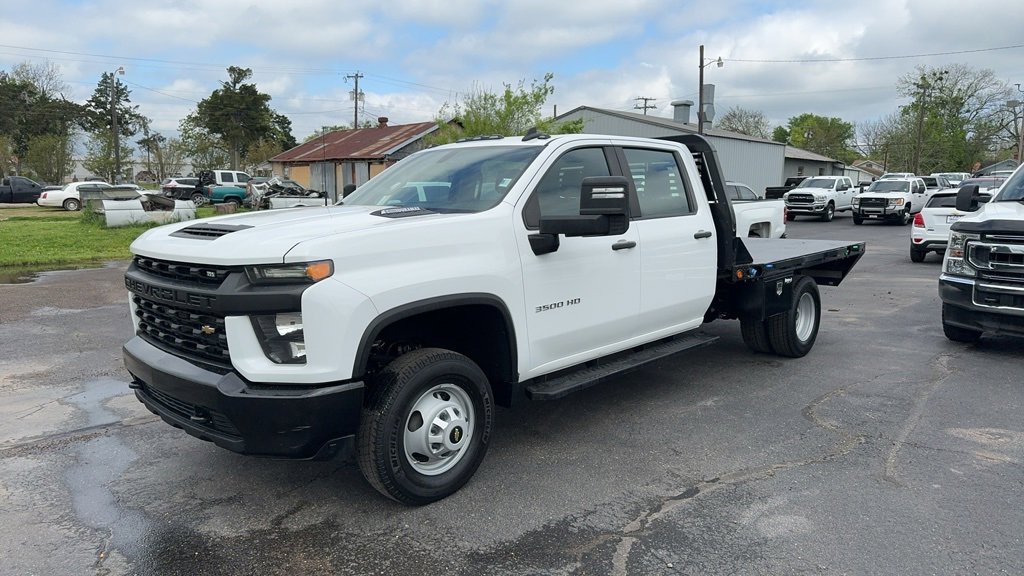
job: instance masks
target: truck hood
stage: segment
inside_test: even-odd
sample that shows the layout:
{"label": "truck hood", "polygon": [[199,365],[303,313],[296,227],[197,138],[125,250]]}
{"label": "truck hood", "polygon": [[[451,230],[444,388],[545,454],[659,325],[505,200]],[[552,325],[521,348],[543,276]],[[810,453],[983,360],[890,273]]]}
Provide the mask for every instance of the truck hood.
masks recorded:
{"label": "truck hood", "polygon": [[833,192],[833,188],[809,187],[803,187],[790,190],[790,193],[826,193]]}
{"label": "truck hood", "polygon": [[[984,204],[982,208],[976,212],[962,218],[954,225],[954,229],[960,229],[965,231],[994,232],[1000,231],[1018,233],[1024,230],[1024,204],[1016,201],[1006,201],[1002,202],[991,202]],[[982,224],[988,224],[985,226],[978,226]]]}
{"label": "truck hood", "polygon": [[257,264],[283,262],[287,252],[303,241],[377,227],[406,226],[429,219],[447,219],[463,216],[459,214],[441,214],[427,211],[415,212],[390,209],[384,206],[328,206],[270,210],[177,223],[153,229],[139,236],[130,247],[134,254],[165,260],[225,265]]}

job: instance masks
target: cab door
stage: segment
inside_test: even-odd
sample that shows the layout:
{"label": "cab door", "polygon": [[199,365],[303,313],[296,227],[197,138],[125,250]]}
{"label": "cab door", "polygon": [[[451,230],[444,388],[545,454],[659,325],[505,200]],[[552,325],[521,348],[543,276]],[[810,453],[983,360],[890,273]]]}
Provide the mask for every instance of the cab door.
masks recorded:
{"label": "cab door", "polygon": [[537,255],[528,238],[538,232],[541,216],[570,216],[579,214],[580,185],[584,177],[616,175],[613,152],[597,141],[590,143],[577,141],[553,155],[535,181],[531,183],[519,206],[520,220],[515,227],[522,269],[530,361],[521,375],[523,379],[592,359],[630,346],[626,343],[636,335],[636,323],[640,305],[640,281],[641,259],[637,230],[632,225],[624,234],[613,236],[581,237],[559,236],[558,250]]}

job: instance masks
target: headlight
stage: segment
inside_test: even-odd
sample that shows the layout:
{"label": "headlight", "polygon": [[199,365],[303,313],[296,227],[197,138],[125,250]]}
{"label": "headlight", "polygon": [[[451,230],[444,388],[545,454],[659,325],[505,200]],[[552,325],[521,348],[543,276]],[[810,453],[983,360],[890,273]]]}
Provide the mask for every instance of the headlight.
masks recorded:
{"label": "headlight", "polygon": [[952,275],[972,277],[976,275],[974,268],[969,265],[964,258],[967,250],[967,244],[972,240],[978,240],[981,236],[974,234],[965,234],[957,232],[951,232],[944,259],[943,268],[944,272]]}
{"label": "headlight", "polygon": [[823,194],[815,194],[814,197],[816,202],[823,202],[826,198],[827,197]]}
{"label": "headlight", "polygon": [[245,267],[250,281],[254,284],[306,283],[314,283],[329,277],[333,274],[333,263],[330,259],[312,262],[277,265],[262,265]]}
{"label": "headlight", "polygon": [[852,205],[855,207],[859,206],[860,202],[860,199],[858,198],[853,198],[852,201]]}
{"label": "headlight", "polygon": [[286,364],[305,363],[306,357],[302,317],[300,312],[251,316],[253,326],[267,357],[272,361],[279,364]]}
{"label": "headlight", "polygon": [[902,206],[904,203],[904,198],[891,198],[893,199],[889,199],[888,204],[890,206]]}

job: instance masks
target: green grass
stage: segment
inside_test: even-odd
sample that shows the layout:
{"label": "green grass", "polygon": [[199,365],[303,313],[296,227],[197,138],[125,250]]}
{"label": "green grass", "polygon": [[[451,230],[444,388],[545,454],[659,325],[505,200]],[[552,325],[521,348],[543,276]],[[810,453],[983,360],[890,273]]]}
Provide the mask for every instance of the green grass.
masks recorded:
{"label": "green grass", "polygon": [[[139,235],[156,224],[108,228],[103,227],[101,219],[93,214],[78,212],[69,212],[59,209],[34,207],[0,208],[0,269],[19,269],[35,267],[90,265],[112,260],[130,260],[129,244]],[[199,218],[215,215],[213,207],[202,207],[196,212]]]}

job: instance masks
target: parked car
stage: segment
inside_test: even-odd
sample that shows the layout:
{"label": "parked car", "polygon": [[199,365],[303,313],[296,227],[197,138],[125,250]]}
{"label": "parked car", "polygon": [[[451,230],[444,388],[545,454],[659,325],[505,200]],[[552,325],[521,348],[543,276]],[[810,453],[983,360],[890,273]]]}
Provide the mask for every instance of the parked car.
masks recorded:
{"label": "parked car", "polygon": [[977,185],[979,188],[979,192],[986,193],[991,192],[993,195],[1002,185],[1006,181],[1006,177],[983,176],[985,177],[970,178],[962,182],[960,187],[971,185]]}
{"label": "parked car", "polygon": [[[935,193],[919,213],[914,216],[913,227],[911,233],[910,258],[912,262],[922,262],[928,252],[944,253],[947,246],[951,224],[967,214],[957,210],[956,205],[958,191],[952,190]],[[978,203],[988,202],[991,197],[991,193],[983,193],[978,195]]]}
{"label": "parked car", "polygon": [[730,200],[730,205],[733,212],[737,237],[768,238],[780,238],[785,237],[786,227],[786,215],[784,202],[780,199],[766,199],[761,197],[748,186],[742,183],[726,181],[725,189],[726,195]]}
{"label": "parked car", "polygon": [[240,207],[246,199],[248,193],[246,189],[235,186],[225,185],[209,185],[201,189],[203,194],[203,200],[192,198],[197,207],[207,203],[216,204],[224,203],[227,204],[233,204]]}
{"label": "parked car", "polygon": [[790,220],[794,219],[798,215],[804,215],[815,216],[826,222],[831,222],[836,211],[848,211],[852,209],[852,199],[859,190],[853,186],[852,180],[848,177],[842,176],[819,176],[806,179],[795,188],[783,196]]}
{"label": "parked car", "polygon": [[921,178],[924,182],[926,187],[926,191],[925,195],[928,200],[936,193],[941,191],[954,189],[954,186],[943,176],[922,176]]}
{"label": "parked car", "polygon": [[83,182],[73,182],[66,185],[63,189],[55,191],[47,191],[42,193],[36,203],[38,206],[61,207],[69,211],[76,211],[82,208],[81,192],[96,191],[112,187],[107,182],[87,181]]}
{"label": "parked car", "polygon": [[[208,170],[203,172],[209,173],[212,177],[215,184],[219,186],[228,186],[245,187],[245,185],[251,177],[246,173],[241,171],[225,170]],[[204,175],[200,173],[200,179]]]}
{"label": "parked car", "polygon": [[765,187],[765,198],[773,199],[782,198],[785,193],[790,191],[806,179],[809,177],[807,176],[795,176],[787,178],[782,186]]}
{"label": "parked car", "polygon": [[929,176],[942,176],[946,178],[952,186],[960,186],[963,181],[971,177],[970,173],[963,172],[943,172],[941,173],[933,173]]}
{"label": "parked car", "polygon": [[0,203],[28,203],[35,202],[42,192],[42,186],[31,179],[19,176],[10,176],[3,179],[0,183]]}
{"label": "parked car", "polygon": [[879,180],[889,179],[910,178],[917,176],[913,173],[909,172],[894,172],[892,173],[886,173],[881,176]]}
{"label": "parked car", "polygon": [[853,202],[853,221],[855,225],[861,225],[865,219],[895,220],[903,225],[909,224],[915,214],[921,210],[926,200],[926,187],[923,180],[918,177],[905,177],[883,179],[877,180],[864,192],[854,197]]}
{"label": "parked car", "polygon": [[193,195],[198,194],[202,196],[201,192],[196,191],[196,187],[199,183],[199,178],[195,177],[174,177],[165,179],[160,183],[160,188],[164,196],[175,199],[188,200],[193,199]]}

